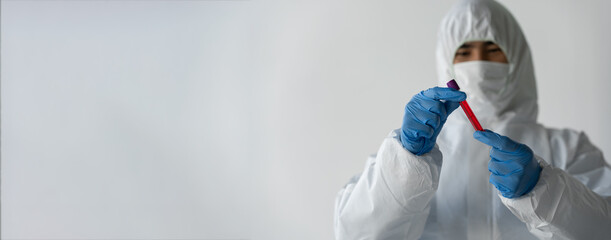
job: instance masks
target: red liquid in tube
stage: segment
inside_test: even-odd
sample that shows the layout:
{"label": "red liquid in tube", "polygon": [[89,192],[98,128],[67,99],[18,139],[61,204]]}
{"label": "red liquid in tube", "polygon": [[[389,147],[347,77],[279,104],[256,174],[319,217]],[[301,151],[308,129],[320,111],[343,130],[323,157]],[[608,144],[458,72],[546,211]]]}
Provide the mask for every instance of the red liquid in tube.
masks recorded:
{"label": "red liquid in tube", "polygon": [[479,131],[483,131],[483,129],[480,124],[476,117],[472,111],[466,100],[465,101],[461,101],[460,104],[463,110],[467,116],[469,120],[475,129],[475,130]]}
{"label": "red liquid in tube", "polygon": [[[465,99],[465,101],[460,101],[460,105],[467,117],[476,131],[483,131],[483,129],[480,124],[473,112],[468,104]],[[450,80],[447,84],[448,87],[453,89],[458,90],[460,89],[458,85],[455,80]]]}

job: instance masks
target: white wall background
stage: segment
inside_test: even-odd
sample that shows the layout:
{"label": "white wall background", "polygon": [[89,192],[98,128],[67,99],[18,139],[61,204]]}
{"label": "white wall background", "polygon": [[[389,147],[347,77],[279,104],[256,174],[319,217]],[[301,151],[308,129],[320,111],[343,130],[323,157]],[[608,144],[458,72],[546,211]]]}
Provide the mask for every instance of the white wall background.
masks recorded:
{"label": "white wall background", "polygon": [[[6,1],[1,2],[1,233],[3,239],[43,238],[103,239],[333,239],[333,205],[335,194],[352,175],[361,171],[367,155],[375,152],[384,135],[400,125],[404,105],[415,92],[436,84],[434,53],[437,25],[453,1],[338,1],[318,0],[296,1]],[[522,25],[533,51],[540,95],[540,121],[552,127],[569,127],[585,131],[607,156],[611,155],[610,101],[611,14],[610,1],[515,1],[503,1]]]}

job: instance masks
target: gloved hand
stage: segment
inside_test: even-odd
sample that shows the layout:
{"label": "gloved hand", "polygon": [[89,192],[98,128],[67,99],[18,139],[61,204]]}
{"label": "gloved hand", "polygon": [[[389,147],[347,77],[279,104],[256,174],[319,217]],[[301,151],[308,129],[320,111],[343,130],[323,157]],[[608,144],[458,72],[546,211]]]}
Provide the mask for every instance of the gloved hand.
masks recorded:
{"label": "gloved hand", "polygon": [[436,139],[449,114],[459,106],[459,102],[466,99],[466,94],[460,91],[448,88],[439,87],[435,87],[420,92],[413,97],[407,104],[405,108],[405,112],[401,129],[401,141],[404,148],[417,155],[421,155],[430,152],[435,144]]}
{"label": "gloved hand", "polygon": [[516,142],[505,136],[500,135],[489,130],[483,131],[476,131],[473,135],[477,140],[492,147],[490,151],[491,160],[488,165],[488,169],[492,173],[489,180],[501,193],[505,198],[516,198],[528,193],[532,190],[538,181],[540,173],[542,169],[534,156],[533,152],[528,146]]}

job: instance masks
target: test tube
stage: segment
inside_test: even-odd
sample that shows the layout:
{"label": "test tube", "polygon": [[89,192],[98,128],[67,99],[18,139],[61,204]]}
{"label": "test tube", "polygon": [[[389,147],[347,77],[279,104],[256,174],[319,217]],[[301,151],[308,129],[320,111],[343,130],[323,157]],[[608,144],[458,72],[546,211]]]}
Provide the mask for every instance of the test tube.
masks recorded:
{"label": "test tube", "polygon": [[[460,105],[467,117],[476,131],[483,131],[483,129],[480,124],[476,117],[472,111],[466,100],[460,102]],[[460,90],[460,89],[458,85],[454,79],[450,80],[452,81],[446,82],[448,87],[456,90]]]}

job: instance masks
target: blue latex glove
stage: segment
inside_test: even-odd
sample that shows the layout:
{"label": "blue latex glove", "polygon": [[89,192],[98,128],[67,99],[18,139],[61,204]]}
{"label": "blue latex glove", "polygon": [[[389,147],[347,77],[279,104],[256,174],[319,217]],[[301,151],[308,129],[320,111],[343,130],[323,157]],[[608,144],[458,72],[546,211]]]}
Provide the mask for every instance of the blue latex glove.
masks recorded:
{"label": "blue latex glove", "polygon": [[533,152],[528,146],[516,142],[505,136],[503,136],[489,130],[483,131],[476,131],[473,135],[477,140],[492,147],[490,151],[491,160],[488,165],[488,169],[492,173],[489,180],[501,193],[505,198],[514,198],[519,197],[531,191],[538,181],[542,169],[534,156]]}
{"label": "blue latex glove", "polygon": [[407,104],[405,108],[405,112],[401,129],[401,141],[404,148],[417,155],[421,155],[430,152],[435,144],[436,139],[449,114],[459,106],[459,102],[466,99],[466,94],[460,91],[448,88],[439,87],[435,87],[420,92],[413,97]]}

